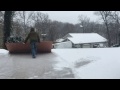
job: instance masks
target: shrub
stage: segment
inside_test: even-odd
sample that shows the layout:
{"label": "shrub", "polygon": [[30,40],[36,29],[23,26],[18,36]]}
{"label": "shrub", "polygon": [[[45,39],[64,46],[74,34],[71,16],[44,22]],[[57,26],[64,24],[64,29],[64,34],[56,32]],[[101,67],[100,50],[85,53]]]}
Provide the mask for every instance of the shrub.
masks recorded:
{"label": "shrub", "polygon": [[10,36],[7,40],[8,43],[19,43],[17,42],[21,43],[19,42],[24,42],[24,39],[22,37],[18,36]]}

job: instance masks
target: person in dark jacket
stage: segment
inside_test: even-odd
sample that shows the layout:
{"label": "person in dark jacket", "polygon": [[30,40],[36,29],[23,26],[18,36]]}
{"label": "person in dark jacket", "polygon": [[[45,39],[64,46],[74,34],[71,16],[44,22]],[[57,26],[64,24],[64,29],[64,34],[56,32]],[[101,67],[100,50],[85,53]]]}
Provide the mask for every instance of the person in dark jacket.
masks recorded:
{"label": "person in dark jacket", "polygon": [[40,39],[38,34],[35,32],[34,28],[31,28],[30,32],[26,38],[24,43],[26,43],[29,39],[30,41],[32,54],[33,59],[34,58],[36,58],[37,50],[37,46],[36,45],[38,41],[40,44]]}

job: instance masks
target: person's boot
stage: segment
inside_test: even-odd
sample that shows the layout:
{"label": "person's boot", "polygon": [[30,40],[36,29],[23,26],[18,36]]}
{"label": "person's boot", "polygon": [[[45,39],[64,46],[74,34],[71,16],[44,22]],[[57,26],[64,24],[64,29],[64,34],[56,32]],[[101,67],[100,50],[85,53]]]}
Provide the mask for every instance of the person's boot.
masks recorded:
{"label": "person's boot", "polygon": [[36,58],[35,54],[34,56],[31,57]]}
{"label": "person's boot", "polygon": [[37,57],[32,57],[35,58]]}

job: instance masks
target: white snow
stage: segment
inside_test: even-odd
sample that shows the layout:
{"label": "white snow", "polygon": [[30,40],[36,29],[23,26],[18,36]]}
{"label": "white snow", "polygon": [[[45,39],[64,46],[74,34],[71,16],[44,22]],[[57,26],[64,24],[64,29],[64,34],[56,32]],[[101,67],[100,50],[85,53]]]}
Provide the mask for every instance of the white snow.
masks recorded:
{"label": "white snow", "polygon": [[101,42],[105,42],[108,40],[96,33],[69,33],[72,37],[67,38],[75,44],[86,43],[92,43]]}
{"label": "white snow", "polygon": [[58,56],[62,58],[61,61],[59,59],[58,62],[55,66],[56,69],[61,70],[65,68],[63,67],[67,67],[71,68],[71,69],[74,74],[76,79],[120,79],[120,54],[119,56],[120,52],[120,48],[99,48],[95,49],[67,49],[63,50],[63,49],[54,50],[52,51],[58,55]]}
{"label": "white snow", "polygon": [[[52,78],[59,76],[61,79],[63,74],[64,77],[64,74],[70,75],[72,70],[72,74],[74,74],[75,75],[69,78],[82,79],[120,79],[120,48],[115,47],[113,48],[92,48],[66,49],[52,49],[52,53],[48,54],[39,54],[35,61],[29,56],[31,55],[12,55],[8,54],[8,51],[3,49],[0,49],[0,78],[27,78],[31,79],[46,78],[51,78],[52,75]],[[62,74],[60,74],[58,72],[64,71],[64,69],[69,71],[62,72]],[[48,65],[53,65],[54,70],[52,72],[52,67]],[[70,77],[66,77],[64,78],[68,78]],[[51,71],[49,71],[50,69]],[[55,69],[55,73],[54,71]],[[57,71],[57,74],[56,72]],[[50,72],[52,73],[49,73]]]}
{"label": "white snow", "polygon": [[0,49],[0,55],[3,54],[8,54],[10,52],[4,49]]}
{"label": "white snow", "polygon": [[61,42],[65,40],[61,38],[62,39],[57,39],[56,42]]}
{"label": "white snow", "polygon": [[13,66],[12,68],[13,64],[13,63],[9,55],[7,50],[1,49],[0,50],[0,78],[3,79],[3,78],[10,79],[13,73]]}
{"label": "white snow", "polygon": [[39,79],[38,76],[34,76],[29,78],[27,79]]}

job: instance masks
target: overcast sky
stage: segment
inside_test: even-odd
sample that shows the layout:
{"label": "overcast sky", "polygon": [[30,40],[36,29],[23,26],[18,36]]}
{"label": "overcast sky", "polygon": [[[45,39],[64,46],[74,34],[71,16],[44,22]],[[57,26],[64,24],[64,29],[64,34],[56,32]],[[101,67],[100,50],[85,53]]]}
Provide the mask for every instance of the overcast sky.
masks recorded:
{"label": "overcast sky", "polygon": [[78,16],[80,15],[84,15],[90,18],[91,21],[97,21],[99,17],[95,15],[94,16],[94,11],[40,11],[43,13],[47,13],[48,14],[50,19],[53,20],[55,20],[63,22],[67,22],[75,24],[78,23]]}

